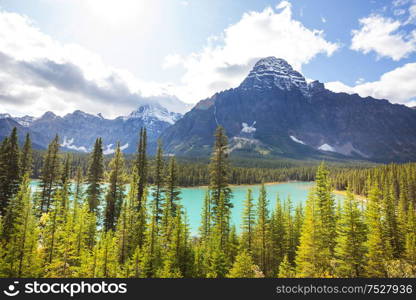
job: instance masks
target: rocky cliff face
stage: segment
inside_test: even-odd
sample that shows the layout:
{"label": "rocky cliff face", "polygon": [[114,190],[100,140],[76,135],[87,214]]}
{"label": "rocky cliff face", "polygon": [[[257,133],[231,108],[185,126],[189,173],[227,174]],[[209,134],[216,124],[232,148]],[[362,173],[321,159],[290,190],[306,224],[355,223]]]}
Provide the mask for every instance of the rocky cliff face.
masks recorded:
{"label": "rocky cliff face", "polygon": [[213,142],[213,134],[217,124],[224,127],[230,140],[230,151],[247,155],[276,156],[299,158],[309,158],[327,156],[349,157],[385,161],[403,161],[416,159],[416,111],[405,106],[390,103],[386,100],[380,100],[369,97],[363,98],[356,94],[336,93],[327,90],[322,83],[315,81],[308,84],[303,76],[282,59],[269,57],[259,61],[239,87],[218,93],[210,98],[201,101],[179,121],[165,130],[161,137],[168,152],[183,155],[203,155],[209,152]]}

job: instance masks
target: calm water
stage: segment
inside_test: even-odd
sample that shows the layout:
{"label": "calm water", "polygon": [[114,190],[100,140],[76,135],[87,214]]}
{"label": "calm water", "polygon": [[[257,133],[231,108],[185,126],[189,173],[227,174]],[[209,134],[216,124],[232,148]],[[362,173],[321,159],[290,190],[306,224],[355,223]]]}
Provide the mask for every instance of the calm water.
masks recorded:
{"label": "calm water", "polygon": [[[290,196],[294,207],[299,203],[303,203],[306,201],[309,189],[315,184],[311,182],[287,182],[289,183],[271,184],[267,184],[266,187],[267,194],[269,201],[269,209],[272,210],[275,206],[277,194],[282,200]],[[208,187],[195,187],[191,188],[181,188],[182,205],[185,207],[192,234],[196,234],[200,225],[200,221],[204,196]],[[248,186],[232,186],[233,195],[232,202],[234,206],[232,209],[231,223],[236,225],[238,231],[240,228],[241,218],[243,210],[243,205],[246,193],[248,188],[252,189],[254,202],[256,203],[258,198],[260,185],[252,185]],[[38,181],[33,181],[31,185],[34,189],[38,185]],[[336,200],[342,200],[344,196],[340,195],[335,195]]]}

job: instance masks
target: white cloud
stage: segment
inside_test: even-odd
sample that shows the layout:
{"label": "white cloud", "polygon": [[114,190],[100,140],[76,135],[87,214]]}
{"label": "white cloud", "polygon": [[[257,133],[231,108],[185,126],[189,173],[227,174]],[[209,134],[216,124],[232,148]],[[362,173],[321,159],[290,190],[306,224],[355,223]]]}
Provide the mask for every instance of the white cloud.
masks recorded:
{"label": "white cloud", "polygon": [[103,62],[99,56],[76,44],[62,44],[41,32],[29,18],[15,13],[11,13],[0,10],[0,111],[21,115],[29,113],[37,116],[49,110],[61,115],[79,109],[92,113],[102,112],[107,118],[129,113],[136,108],[141,102],[146,101],[152,96],[160,96],[170,94],[171,85],[142,81],[127,71],[110,67]]}
{"label": "white cloud", "polygon": [[183,57],[176,55],[171,55],[166,58],[164,67],[181,66],[186,70],[182,80],[182,85],[175,89],[176,94],[182,99],[192,103],[221,90],[237,86],[244,78],[257,60],[262,57],[273,56],[284,58],[296,69],[300,70],[302,65],[307,63],[317,55],[321,53],[330,56],[340,46],[325,39],[323,31],[306,28],[302,23],[292,18],[291,3],[282,0],[275,9],[269,7],[260,12],[246,12],[238,22],[229,26],[220,34],[209,39],[205,47],[199,52]]}
{"label": "white cloud", "polygon": [[359,20],[361,27],[359,30],[352,30],[352,36],[351,50],[361,51],[366,54],[372,51],[376,52],[379,57],[389,57],[396,61],[408,56],[410,54],[416,50],[416,32],[414,31],[407,35],[403,33],[399,32],[399,30],[403,24],[397,20],[393,20],[389,18],[385,18],[379,15],[369,15],[371,16]]}
{"label": "white cloud", "polygon": [[327,88],[336,92],[357,93],[363,97],[368,96],[380,99],[386,99],[394,103],[404,104],[410,106],[414,106],[416,97],[416,63],[409,63],[382,75],[378,81],[361,83],[352,87],[338,81],[334,82],[329,82],[325,84]]}
{"label": "white cloud", "polygon": [[322,23],[326,23],[327,21],[325,17],[321,17],[321,19]]}

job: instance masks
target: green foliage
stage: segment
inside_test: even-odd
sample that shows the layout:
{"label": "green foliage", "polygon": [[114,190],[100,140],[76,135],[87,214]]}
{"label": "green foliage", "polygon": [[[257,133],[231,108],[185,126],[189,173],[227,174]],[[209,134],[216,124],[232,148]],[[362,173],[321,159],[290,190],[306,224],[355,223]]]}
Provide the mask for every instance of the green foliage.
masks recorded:
{"label": "green foliage", "polygon": [[93,212],[98,213],[98,208],[99,208],[102,190],[101,184],[104,178],[103,155],[102,142],[102,138],[97,138],[90,159],[88,171],[87,182],[88,186],[86,192],[90,211]]}

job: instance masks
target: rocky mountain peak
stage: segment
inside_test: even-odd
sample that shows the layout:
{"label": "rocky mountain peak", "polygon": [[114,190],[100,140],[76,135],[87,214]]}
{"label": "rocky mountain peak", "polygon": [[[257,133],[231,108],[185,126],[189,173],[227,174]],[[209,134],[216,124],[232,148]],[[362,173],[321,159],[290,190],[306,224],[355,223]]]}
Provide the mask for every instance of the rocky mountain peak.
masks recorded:
{"label": "rocky mountain peak", "polygon": [[240,86],[243,89],[269,89],[277,87],[283,90],[299,89],[306,97],[308,94],[308,85],[303,75],[293,69],[291,65],[283,58],[270,57],[262,58],[257,62],[247,77]]}

